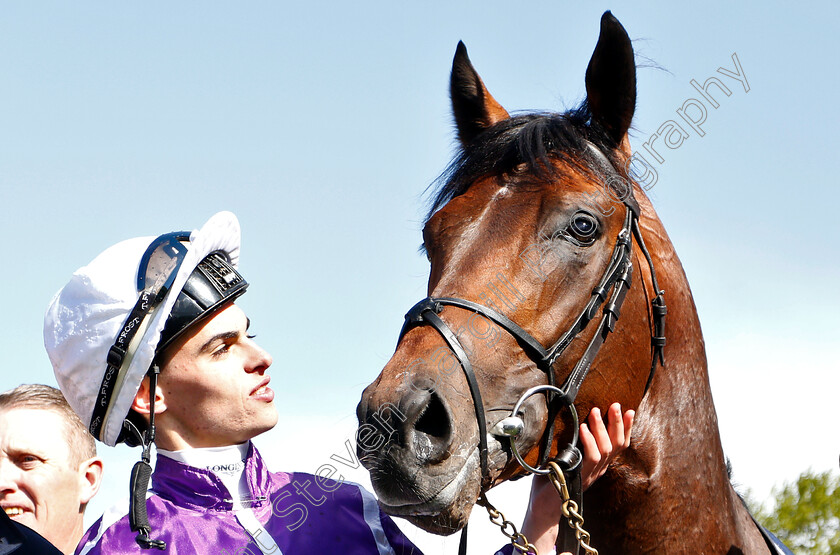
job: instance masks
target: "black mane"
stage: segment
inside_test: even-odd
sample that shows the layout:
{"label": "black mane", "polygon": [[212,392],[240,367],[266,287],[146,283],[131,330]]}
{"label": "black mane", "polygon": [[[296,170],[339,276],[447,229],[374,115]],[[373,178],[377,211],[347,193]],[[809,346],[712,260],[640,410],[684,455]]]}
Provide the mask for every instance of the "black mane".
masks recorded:
{"label": "black mane", "polygon": [[497,123],[479,135],[468,145],[462,149],[444,172],[433,184],[441,184],[434,196],[426,220],[450,200],[464,193],[477,179],[491,175],[500,175],[511,171],[525,163],[529,172],[539,179],[554,177],[561,171],[553,162],[558,162],[588,174],[601,165],[587,146],[588,141],[602,152],[613,165],[617,167],[614,150],[617,146],[597,124],[593,124],[588,105],[585,101],[581,106],[564,113],[528,113],[515,116]]}

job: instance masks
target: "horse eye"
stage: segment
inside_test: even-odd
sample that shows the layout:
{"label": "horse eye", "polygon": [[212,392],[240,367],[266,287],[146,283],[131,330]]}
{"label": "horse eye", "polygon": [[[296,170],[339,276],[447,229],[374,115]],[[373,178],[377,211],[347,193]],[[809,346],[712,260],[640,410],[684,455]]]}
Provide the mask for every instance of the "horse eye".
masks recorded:
{"label": "horse eye", "polygon": [[587,243],[593,240],[598,228],[598,222],[593,216],[585,212],[577,212],[572,217],[569,226],[569,233],[575,238],[583,242]]}

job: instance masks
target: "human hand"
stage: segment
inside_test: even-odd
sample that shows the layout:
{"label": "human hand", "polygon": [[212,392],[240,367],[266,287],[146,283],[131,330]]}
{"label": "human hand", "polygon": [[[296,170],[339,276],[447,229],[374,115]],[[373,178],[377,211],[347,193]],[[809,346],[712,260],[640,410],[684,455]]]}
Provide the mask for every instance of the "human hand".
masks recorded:
{"label": "human hand", "polygon": [[[635,413],[632,409],[622,413],[620,403],[613,403],[606,412],[608,422],[605,426],[599,407],[593,408],[586,422],[580,424],[580,439],[583,450],[583,459],[581,465],[582,487],[584,491],[605,473],[610,463],[629,446]],[[543,476],[535,475],[533,479],[528,509],[522,527],[522,532],[541,553],[552,553],[558,532],[558,526],[562,513],[560,499],[549,479]]]}
{"label": "human hand", "polygon": [[583,449],[583,458],[581,466],[582,491],[586,490],[601,476],[605,473],[609,465],[615,458],[619,454],[629,446],[632,426],[635,414],[634,410],[628,410],[622,415],[620,403],[613,403],[608,410],[608,423],[606,427],[598,407],[593,408],[588,417],[588,424],[585,422],[580,424],[580,439]]}

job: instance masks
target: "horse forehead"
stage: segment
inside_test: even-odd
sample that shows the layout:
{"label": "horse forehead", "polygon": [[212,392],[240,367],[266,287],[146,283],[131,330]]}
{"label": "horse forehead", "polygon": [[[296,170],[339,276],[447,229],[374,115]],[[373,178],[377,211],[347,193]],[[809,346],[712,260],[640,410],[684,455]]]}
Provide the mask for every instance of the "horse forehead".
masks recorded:
{"label": "horse forehead", "polygon": [[473,182],[466,191],[450,200],[429,219],[424,230],[426,241],[437,238],[456,228],[461,236],[466,228],[473,227],[480,222],[491,224],[518,223],[526,230],[528,221],[522,218],[529,213],[537,221],[546,211],[563,204],[584,202],[602,190],[606,175],[612,175],[617,172],[605,155],[593,146],[589,158],[596,158],[584,165],[589,171],[558,161],[552,162],[554,166],[547,175],[540,176],[524,167],[516,167],[512,173],[483,177]]}
{"label": "horse forehead", "polygon": [[493,176],[480,179],[475,182],[463,193],[451,199],[430,218],[426,225],[426,232],[436,236],[454,228],[463,229],[464,226],[473,226],[496,207],[500,201],[510,197],[512,192],[509,186],[502,181],[500,177]]}
{"label": "horse forehead", "polygon": [[481,178],[472,183],[466,191],[450,200],[430,218],[427,224],[431,232],[477,221],[489,215],[496,216],[514,215],[513,213],[540,205],[540,199],[550,192],[549,188],[542,186],[529,176],[521,176],[512,174],[494,175]]}

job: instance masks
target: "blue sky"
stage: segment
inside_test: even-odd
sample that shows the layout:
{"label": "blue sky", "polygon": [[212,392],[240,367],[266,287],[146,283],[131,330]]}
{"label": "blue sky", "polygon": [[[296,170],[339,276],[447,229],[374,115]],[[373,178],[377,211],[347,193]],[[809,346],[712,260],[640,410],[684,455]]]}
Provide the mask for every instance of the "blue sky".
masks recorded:
{"label": "blue sky", "polygon": [[[600,14],[610,8],[628,30],[642,65],[638,72],[638,104],[631,143],[636,150],[690,98],[699,97],[689,82],[718,75],[733,91],[708,112],[702,138],[693,132],[678,149],[666,151],[650,196],[685,265],[703,326],[722,437],[738,482],[765,497],[772,486],[807,469],[837,469],[840,440],[833,416],[838,385],[838,221],[835,202],[840,40],[835,29],[840,3],[708,2],[689,8],[666,2],[653,4],[533,2],[517,6],[484,2],[420,3],[158,2],[6,2],[0,20],[0,187],[4,205],[0,228],[7,243],[2,302],[3,390],[28,382],[55,383],[42,343],[42,317],[48,301],[76,269],[118,239],[198,226],[222,208],[238,214],[243,227],[242,272],[253,285],[242,301],[260,341],[272,354],[282,426],[259,440],[278,467],[312,471],[352,435],[354,407],[364,386],[374,379],[393,351],[403,312],[424,295],[428,265],[418,250],[427,187],[448,163],[455,145],[447,94],[450,63],[460,39],[492,93],[508,110],[561,110],[576,104],[584,95],[583,74],[597,39]],[[101,449],[109,458],[109,480],[91,510],[100,511],[124,494],[131,451]],[[751,90],[715,72],[719,67],[733,69],[732,54],[737,53]]]}

